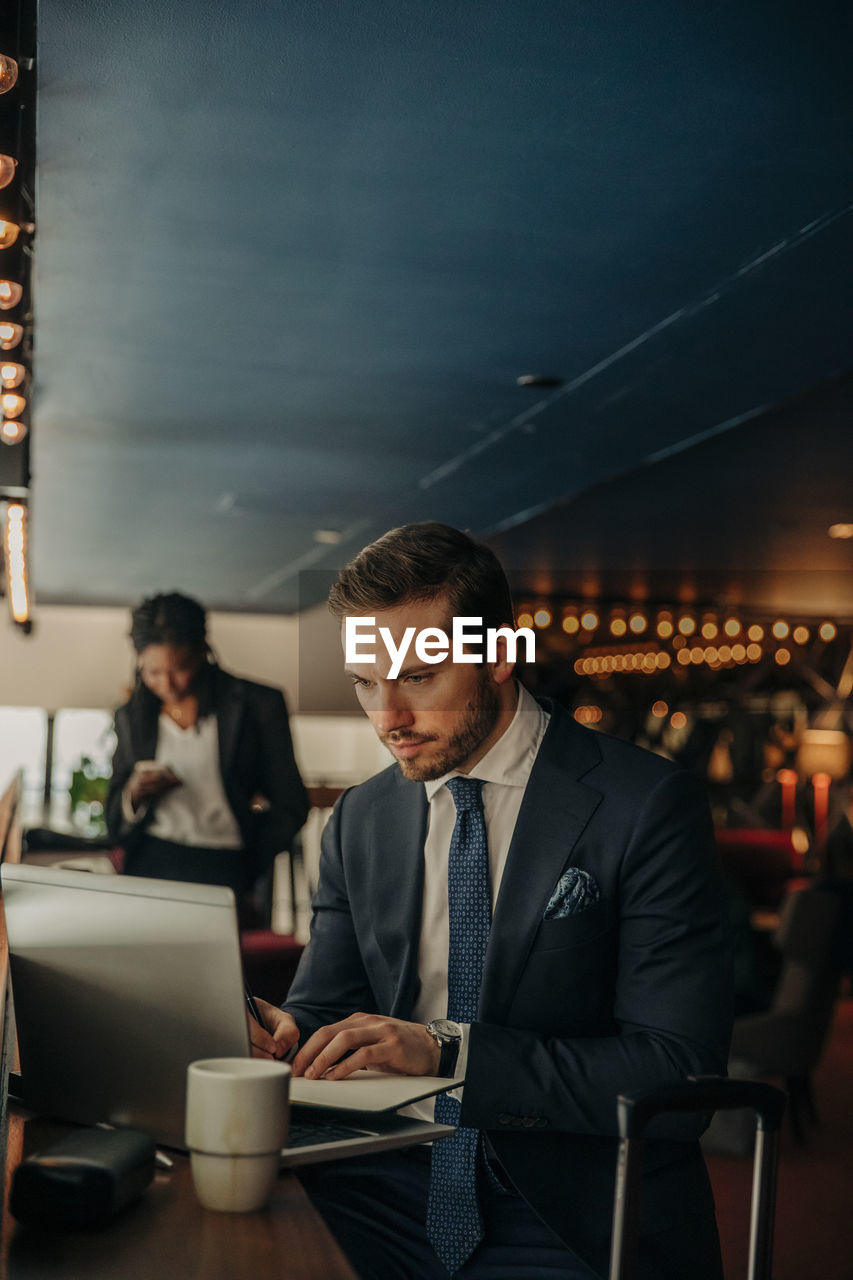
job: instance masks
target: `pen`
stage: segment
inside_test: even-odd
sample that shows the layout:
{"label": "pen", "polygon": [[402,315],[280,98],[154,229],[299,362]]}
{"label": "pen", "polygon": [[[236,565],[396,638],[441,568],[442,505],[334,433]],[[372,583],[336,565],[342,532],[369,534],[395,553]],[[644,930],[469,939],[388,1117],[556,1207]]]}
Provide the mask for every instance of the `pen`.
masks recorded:
{"label": "pen", "polygon": [[[251,1015],[263,1030],[269,1031],[263,1020],[258,1009],[256,1002],[247,985],[244,988],[246,1003]],[[296,1055],[298,1048],[298,1043],[292,1046],[283,1056],[280,1060],[286,1063],[290,1063]]]}
{"label": "pen", "polygon": [[264,1031],[268,1030],[261,1016],[254,998],[247,985],[244,987],[246,1003],[250,1013],[253,1018]]}

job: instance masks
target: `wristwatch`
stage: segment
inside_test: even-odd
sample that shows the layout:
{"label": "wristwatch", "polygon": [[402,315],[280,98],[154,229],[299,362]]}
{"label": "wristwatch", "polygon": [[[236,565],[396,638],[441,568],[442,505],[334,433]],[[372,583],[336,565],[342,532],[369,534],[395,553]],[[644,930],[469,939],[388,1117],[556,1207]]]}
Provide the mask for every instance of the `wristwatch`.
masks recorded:
{"label": "wristwatch", "polygon": [[440,1057],[438,1075],[443,1078],[451,1078],[454,1074],[462,1039],[462,1027],[457,1023],[447,1019],[433,1019],[425,1026],[428,1032],[440,1046]]}

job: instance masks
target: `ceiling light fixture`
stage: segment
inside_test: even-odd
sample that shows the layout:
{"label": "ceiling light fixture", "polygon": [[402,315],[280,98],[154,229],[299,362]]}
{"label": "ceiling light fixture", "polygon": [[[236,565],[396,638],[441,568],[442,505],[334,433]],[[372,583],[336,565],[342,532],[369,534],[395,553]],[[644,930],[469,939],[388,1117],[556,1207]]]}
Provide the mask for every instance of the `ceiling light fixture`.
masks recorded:
{"label": "ceiling light fixture", "polygon": [[16,418],[20,416],[26,406],[26,402],[25,397],[14,391],[7,391],[0,394],[0,407],[5,416],[11,418]]}
{"label": "ceiling light fixture", "polygon": [[19,443],[24,439],[27,434],[28,429],[26,425],[18,420],[6,420],[4,419],[0,428],[0,440],[7,445],[14,445]]}
{"label": "ceiling light fixture", "polygon": [[7,280],[0,280],[0,310],[9,310],[16,306],[21,300],[23,293],[23,289],[21,285],[15,282]]}
{"label": "ceiling light fixture", "polygon": [[4,533],[4,545],[7,593],[13,618],[16,623],[25,624],[29,621],[29,597],[27,581],[27,542],[26,509],[22,503],[7,503]]}
{"label": "ceiling light fixture", "polygon": [[0,249],[10,248],[17,241],[21,228],[17,223],[10,221],[0,219]]}
{"label": "ceiling light fixture", "polygon": [[0,324],[0,349],[5,350],[9,350],[13,349],[21,342],[23,335],[23,326],[7,321],[2,321]]}
{"label": "ceiling light fixture", "polygon": [[4,94],[12,89],[17,81],[18,75],[18,65],[16,61],[7,55],[0,54],[0,94]]}
{"label": "ceiling light fixture", "polygon": [[17,165],[17,161],[11,156],[4,154],[0,154],[0,189],[4,188],[10,184],[14,178]]}
{"label": "ceiling light fixture", "polygon": [[24,365],[16,362],[3,362],[0,366],[0,381],[5,388],[10,389],[20,386],[26,376],[27,371]]}
{"label": "ceiling light fixture", "polygon": [[539,374],[520,375],[516,380],[517,385],[521,387],[544,388],[553,389],[558,388],[563,386],[564,379],[555,376]]}

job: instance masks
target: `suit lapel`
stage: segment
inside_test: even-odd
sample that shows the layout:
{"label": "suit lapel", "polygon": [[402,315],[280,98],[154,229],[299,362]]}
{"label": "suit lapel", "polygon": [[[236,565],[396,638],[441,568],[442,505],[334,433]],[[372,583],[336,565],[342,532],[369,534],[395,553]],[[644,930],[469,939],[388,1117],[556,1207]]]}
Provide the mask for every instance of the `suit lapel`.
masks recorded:
{"label": "suit lapel", "polygon": [[428,808],[423,784],[406,781],[400,773],[392,782],[396,794],[389,798],[388,806],[374,805],[369,820],[368,857],[366,861],[365,901],[372,917],[374,932],[391,978],[392,1016],[409,1016],[417,993],[418,976],[417,971],[424,876],[424,849]]}
{"label": "suit lapel", "polygon": [[600,761],[600,751],[593,735],[581,732],[561,709],[553,707],[552,718],[530,776],[510,846],[495,909],[484,967],[480,1004],[482,1018],[499,1020],[506,1015],[549,899],[562,873],[575,860],[577,843],[602,798],[600,793],[578,779]]}
{"label": "suit lapel", "polygon": [[226,678],[225,672],[217,671],[213,699],[213,703],[217,721],[218,744],[221,775],[224,780],[230,778],[245,706],[242,688],[238,681]]}
{"label": "suit lapel", "polygon": [[150,760],[155,757],[157,744],[160,703],[141,686],[133,694],[134,702],[130,719],[131,737],[134,760]]}

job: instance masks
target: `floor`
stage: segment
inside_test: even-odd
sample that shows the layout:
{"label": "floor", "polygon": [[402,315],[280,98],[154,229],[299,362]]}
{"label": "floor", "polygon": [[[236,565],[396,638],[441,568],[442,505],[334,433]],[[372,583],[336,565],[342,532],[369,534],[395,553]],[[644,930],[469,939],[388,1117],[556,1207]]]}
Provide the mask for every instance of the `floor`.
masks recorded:
{"label": "floor", "polygon": [[[853,1280],[853,998],[849,995],[839,1003],[827,1051],[814,1079],[820,1126],[809,1131],[803,1148],[795,1144],[788,1126],[783,1129],[780,1152],[773,1276],[775,1280]],[[749,1157],[708,1156],[708,1164],[714,1188],[727,1280],[746,1280],[748,1229],[752,1166]]]}

